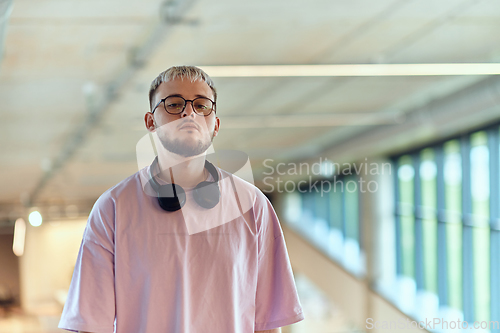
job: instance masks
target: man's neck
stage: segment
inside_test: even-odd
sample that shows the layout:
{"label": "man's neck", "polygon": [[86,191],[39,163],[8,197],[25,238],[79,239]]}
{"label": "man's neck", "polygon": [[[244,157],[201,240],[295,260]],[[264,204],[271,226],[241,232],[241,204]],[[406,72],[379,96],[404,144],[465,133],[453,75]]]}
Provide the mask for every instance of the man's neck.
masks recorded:
{"label": "man's neck", "polygon": [[170,152],[165,150],[158,152],[158,158],[159,166],[161,171],[159,177],[163,180],[169,183],[175,183],[183,187],[189,188],[195,186],[206,179],[207,175],[205,170],[205,154],[200,155],[187,158]]}

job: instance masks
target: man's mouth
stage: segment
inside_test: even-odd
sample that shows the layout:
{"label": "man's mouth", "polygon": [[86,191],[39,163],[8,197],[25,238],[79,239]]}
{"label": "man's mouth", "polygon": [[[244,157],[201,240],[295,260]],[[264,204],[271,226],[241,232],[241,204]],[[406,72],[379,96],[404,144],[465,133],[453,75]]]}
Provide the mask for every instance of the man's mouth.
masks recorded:
{"label": "man's mouth", "polygon": [[189,123],[187,124],[183,124],[185,125],[180,126],[180,130],[181,129],[198,130],[198,128],[195,124]]}

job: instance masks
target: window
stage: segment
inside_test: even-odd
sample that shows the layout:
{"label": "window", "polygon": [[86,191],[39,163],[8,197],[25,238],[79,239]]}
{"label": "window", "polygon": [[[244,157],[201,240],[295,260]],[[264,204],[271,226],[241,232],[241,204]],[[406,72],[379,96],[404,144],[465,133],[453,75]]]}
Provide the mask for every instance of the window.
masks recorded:
{"label": "window", "polygon": [[472,214],[470,223],[472,226],[472,259],[473,301],[474,305],[472,318],[469,320],[485,321],[489,320],[490,315],[489,311],[490,289],[490,254],[489,204],[490,195],[489,190],[489,153],[487,141],[487,136],[485,131],[472,134],[470,138],[471,145],[470,154],[471,186],[471,202]]}
{"label": "window", "polygon": [[422,288],[427,291],[432,293],[437,294],[437,225],[437,171],[435,153],[433,148],[428,148],[421,151],[419,155],[419,171],[420,191],[419,206],[417,210],[417,220],[420,225],[422,236],[422,264],[423,268],[422,277]]}
{"label": "window", "polygon": [[[443,273],[442,279],[445,285],[442,288],[443,292],[440,296],[441,304],[445,304],[453,308],[463,311],[462,302],[462,207],[462,162],[460,152],[460,145],[458,140],[452,140],[447,142],[443,145],[444,155],[443,175],[444,187],[444,210],[441,214],[442,221],[445,229],[445,246],[446,256],[443,265],[446,269],[446,273]],[[448,278],[450,275],[453,279]]]}
{"label": "window", "polygon": [[[496,126],[472,133],[409,153],[395,157],[394,162],[397,168],[396,192],[396,231],[397,273],[402,281],[412,280],[418,296],[426,296],[428,300],[434,298],[438,299],[439,309],[434,312],[434,316],[458,316],[469,322],[498,320],[500,316],[500,254],[500,127]],[[421,299],[414,301],[413,310],[403,309],[419,316],[424,314],[415,304],[430,304]]]}
{"label": "window", "polygon": [[[364,262],[360,244],[359,201],[359,194],[360,186],[357,175],[342,175],[327,179],[318,179],[318,184],[323,183],[321,187],[329,191],[312,191],[308,185],[293,192],[285,194],[285,216],[291,227],[297,230],[321,250],[352,273],[359,276],[364,273]],[[300,205],[300,210],[296,208]]]}
{"label": "window", "polygon": [[398,169],[397,173],[398,179],[398,198],[397,209],[398,213],[397,220],[399,233],[398,237],[400,246],[398,253],[398,274],[415,279],[415,243],[414,190],[414,186],[415,172],[412,159],[409,155],[401,157],[398,161]]}

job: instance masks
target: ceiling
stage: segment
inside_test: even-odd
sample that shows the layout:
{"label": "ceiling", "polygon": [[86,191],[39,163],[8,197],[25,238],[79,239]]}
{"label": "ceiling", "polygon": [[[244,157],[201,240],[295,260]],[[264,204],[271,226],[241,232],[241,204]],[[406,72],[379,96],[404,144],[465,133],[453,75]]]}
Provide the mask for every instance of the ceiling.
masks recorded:
{"label": "ceiling", "polygon": [[[5,34],[0,71],[0,220],[12,221],[32,206],[40,207],[54,217],[86,212],[102,192],[137,171],[136,144],[146,133],[142,118],[148,110],[147,95],[150,83],[160,72],[173,65],[186,64],[204,66],[219,65],[472,63],[490,63],[500,61],[500,6],[497,0],[343,0],[293,1],[189,0],[170,1],[88,0],[15,0],[11,14],[4,9],[5,24],[0,35]],[[218,115],[221,120],[221,131],[214,143],[215,149],[238,149],[249,154],[257,183],[262,179],[263,161],[303,161],[323,156],[332,160],[350,162],[369,157],[393,153],[455,134],[471,128],[500,120],[500,85],[496,76],[470,75],[463,76],[337,77],[214,77],[218,93]]]}

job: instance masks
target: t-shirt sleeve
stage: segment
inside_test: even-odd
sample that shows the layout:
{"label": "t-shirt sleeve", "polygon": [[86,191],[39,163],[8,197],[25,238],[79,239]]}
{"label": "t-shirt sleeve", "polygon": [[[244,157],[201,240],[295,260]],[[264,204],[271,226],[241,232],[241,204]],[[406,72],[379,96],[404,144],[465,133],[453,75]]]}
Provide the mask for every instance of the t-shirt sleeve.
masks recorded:
{"label": "t-shirt sleeve", "polygon": [[255,331],[268,330],[292,324],[305,318],[304,317],[296,289],[292,271],[282,231],[276,214],[273,208],[267,199],[262,195],[263,199],[258,197],[257,201],[261,201],[254,210],[254,213],[258,229],[258,273],[257,282],[255,318]]}
{"label": "t-shirt sleeve", "polygon": [[96,333],[110,333],[114,332],[115,310],[114,269],[114,205],[112,199],[101,197],[94,206],[88,220],[84,233],[67,298],[59,324],[59,328],[71,331],[84,331]]}

